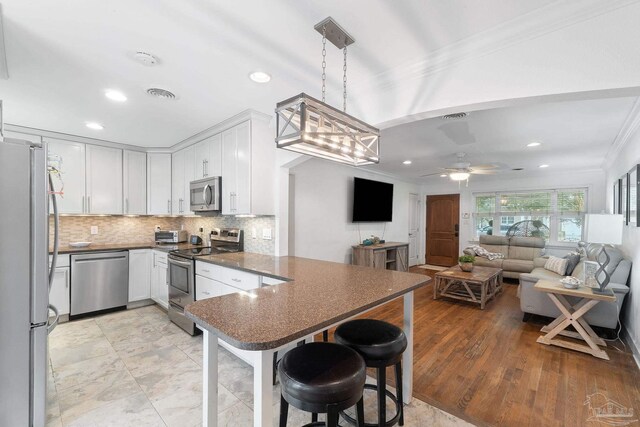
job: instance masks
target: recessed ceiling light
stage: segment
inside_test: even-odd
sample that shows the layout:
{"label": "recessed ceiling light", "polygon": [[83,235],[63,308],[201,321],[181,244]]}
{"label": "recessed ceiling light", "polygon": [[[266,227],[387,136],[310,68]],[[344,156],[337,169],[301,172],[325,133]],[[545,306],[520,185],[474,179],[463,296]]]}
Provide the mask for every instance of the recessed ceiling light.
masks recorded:
{"label": "recessed ceiling light", "polygon": [[449,175],[445,174],[441,174],[440,177],[446,177]]}
{"label": "recessed ceiling light", "polygon": [[538,166],[540,167],[538,168],[546,168],[550,166],[547,164],[543,164]]}
{"label": "recessed ceiling light", "polygon": [[534,147],[539,146],[542,144],[539,142],[532,142],[528,144],[527,143],[527,147]]}
{"label": "recessed ceiling light", "polygon": [[85,124],[87,128],[89,128],[95,130],[103,130],[104,128],[104,126],[96,122],[86,122]]}
{"label": "recessed ceiling light", "polygon": [[404,165],[408,165],[412,164],[412,161],[410,160],[407,160],[403,161],[403,163]]}
{"label": "recessed ceiling light", "polygon": [[249,74],[249,78],[253,81],[259,83],[266,83],[270,81],[272,76],[265,72],[261,71],[255,71]]}
{"label": "recessed ceiling light", "polygon": [[107,89],[106,91],[105,89],[105,96],[109,99],[118,102],[123,102],[127,100],[127,98],[122,92],[115,90],[111,89]]}

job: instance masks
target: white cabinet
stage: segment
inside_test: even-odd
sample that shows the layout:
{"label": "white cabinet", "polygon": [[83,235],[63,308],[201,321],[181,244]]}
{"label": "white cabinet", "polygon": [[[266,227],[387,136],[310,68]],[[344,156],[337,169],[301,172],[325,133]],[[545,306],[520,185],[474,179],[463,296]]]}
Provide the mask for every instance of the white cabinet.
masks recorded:
{"label": "white cabinet", "polygon": [[[70,313],[70,278],[69,255],[59,255],[57,261],[54,277],[49,296],[49,300],[50,304],[56,307],[60,316],[67,315]],[[50,262],[52,257],[49,256]]]}
{"label": "white cabinet", "polygon": [[171,184],[172,162],[170,153],[147,153],[147,214],[152,215],[164,215],[171,214]]}
{"label": "white cabinet", "polygon": [[160,251],[154,250],[152,251],[153,261],[151,275],[151,298],[158,304],[167,309],[168,307],[168,279],[167,275],[168,271],[167,253]]}
{"label": "white cabinet", "polygon": [[57,156],[60,160],[60,178],[54,176],[53,182],[56,191],[63,190],[64,194],[57,198],[58,209],[60,213],[69,214],[81,214],[86,213],[85,182],[85,144],[55,139],[45,138],[45,142],[47,143],[49,156]]}
{"label": "white cabinet", "polygon": [[189,195],[190,195],[189,186],[190,182],[194,180],[195,168],[195,145],[174,153],[172,157],[172,214],[179,215],[191,213]]}
{"label": "white cabinet", "polygon": [[221,166],[222,162],[221,153],[221,134],[216,134],[200,142],[195,145],[195,159],[194,180],[221,175]]}
{"label": "white cabinet", "polygon": [[275,145],[267,124],[263,121],[258,119],[251,119],[229,129],[222,133],[222,163],[221,167],[222,185],[222,214],[243,214],[274,215],[274,196],[273,179],[265,179],[265,177],[273,177],[275,172]]}
{"label": "white cabinet", "polygon": [[129,296],[128,301],[133,302],[151,298],[151,250],[144,249],[142,250],[129,250]]}
{"label": "white cabinet", "polygon": [[195,299],[200,300],[224,295],[234,293],[239,291],[238,289],[231,286],[226,285],[218,281],[204,277],[196,274],[196,290]]}
{"label": "white cabinet", "polygon": [[113,148],[90,145],[86,145],[86,187],[87,207],[86,212],[92,214],[123,214],[122,180],[123,178],[122,161],[122,150]]}
{"label": "white cabinet", "polygon": [[209,263],[198,261],[196,264],[196,274],[207,278],[215,280],[221,283],[234,288],[238,291],[245,290],[245,291],[255,289],[260,287],[261,280],[259,275],[249,273],[234,269],[223,267]]}
{"label": "white cabinet", "polygon": [[147,157],[146,153],[126,150],[123,153],[123,196],[124,214],[143,215],[147,213],[146,181],[147,177],[146,170]]}

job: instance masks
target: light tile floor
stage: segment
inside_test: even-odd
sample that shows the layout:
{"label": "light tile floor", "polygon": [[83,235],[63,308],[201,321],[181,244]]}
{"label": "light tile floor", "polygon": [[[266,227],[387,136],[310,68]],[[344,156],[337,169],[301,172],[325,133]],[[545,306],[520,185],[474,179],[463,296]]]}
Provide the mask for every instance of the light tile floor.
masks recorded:
{"label": "light tile floor", "polygon": [[[191,427],[201,425],[202,407],[202,336],[191,337],[169,321],[165,312],[154,305],[61,324],[51,334],[49,340],[50,363],[47,402],[48,426],[116,426],[120,427],[169,426]],[[219,426],[251,426],[253,397],[252,388],[252,367],[221,348],[219,359]],[[405,410],[405,426],[469,426],[466,422],[416,399]],[[310,422],[310,415],[290,407],[288,426],[298,426]],[[373,393],[366,393],[365,412],[375,419],[375,398]],[[274,426],[279,413],[279,389],[275,387],[274,395]]]}

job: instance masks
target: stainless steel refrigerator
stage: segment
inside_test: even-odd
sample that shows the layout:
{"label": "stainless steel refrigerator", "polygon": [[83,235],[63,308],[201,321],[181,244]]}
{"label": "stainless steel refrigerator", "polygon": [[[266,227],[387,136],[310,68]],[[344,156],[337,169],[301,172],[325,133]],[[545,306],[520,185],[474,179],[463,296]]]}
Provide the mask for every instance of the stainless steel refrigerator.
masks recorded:
{"label": "stainless steel refrigerator", "polygon": [[0,135],[0,426],[45,426],[46,416],[47,344],[49,312],[49,251],[49,199],[49,184],[46,148],[32,142],[3,139]]}

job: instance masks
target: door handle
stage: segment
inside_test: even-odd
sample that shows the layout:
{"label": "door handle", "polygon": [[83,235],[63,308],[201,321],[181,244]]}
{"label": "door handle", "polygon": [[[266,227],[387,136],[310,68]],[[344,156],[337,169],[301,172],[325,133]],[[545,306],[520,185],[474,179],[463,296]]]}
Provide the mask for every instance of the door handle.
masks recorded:
{"label": "door handle", "polygon": [[455,224],[454,226],[454,230],[455,232],[459,232],[459,224]]}

